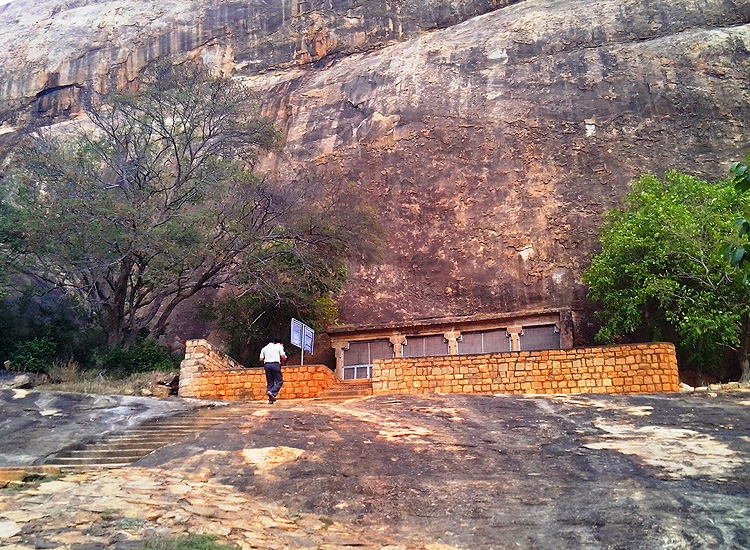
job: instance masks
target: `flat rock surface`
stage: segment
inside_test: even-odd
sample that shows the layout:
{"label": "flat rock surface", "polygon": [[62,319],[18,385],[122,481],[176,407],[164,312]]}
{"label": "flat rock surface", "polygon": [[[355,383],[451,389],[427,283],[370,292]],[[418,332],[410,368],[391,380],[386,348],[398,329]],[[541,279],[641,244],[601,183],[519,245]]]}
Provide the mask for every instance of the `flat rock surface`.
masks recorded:
{"label": "flat rock surface", "polygon": [[27,466],[37,464],[46,457],[76,442],[82,442],[112,432],[121,431],[140,424],[148,419],[172,415],[206,405],[207,401],[180,399],[158,399],[130,396],[109,396],[56,392],[42,392],[19,389],[0,390],[0,468]]}
{"label": "flat rock surface", "polygon": [[750,392],[740,390],[682,395],[533,397],[446,395],[373,397],[336,403],[316,401],[279,401],[275,405],[241,404],[247,414],[158,450],[129,468],[76,474],[14,491],[0,490],[0,548],[130,549],[153,534],[210,533],[239,548],[375,548],[383,550],[521,549],[745,549],[750,548]]}

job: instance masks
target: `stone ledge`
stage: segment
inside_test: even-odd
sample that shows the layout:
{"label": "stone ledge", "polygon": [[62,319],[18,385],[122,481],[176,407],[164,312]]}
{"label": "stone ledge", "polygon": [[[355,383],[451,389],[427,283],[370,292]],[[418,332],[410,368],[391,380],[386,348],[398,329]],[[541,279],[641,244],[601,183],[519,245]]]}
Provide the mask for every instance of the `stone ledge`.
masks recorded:
{"label": "stone ledge", "polygon": [[696,392],[698,393],[712,391],[717,391],[736,390],[740,389],[745,390],[750,390],[750,383],[730,382],[729,383],[717,384],[711,384],[706,386],[693,387],[681,382],[679,391],[682,393],[692,393]]}

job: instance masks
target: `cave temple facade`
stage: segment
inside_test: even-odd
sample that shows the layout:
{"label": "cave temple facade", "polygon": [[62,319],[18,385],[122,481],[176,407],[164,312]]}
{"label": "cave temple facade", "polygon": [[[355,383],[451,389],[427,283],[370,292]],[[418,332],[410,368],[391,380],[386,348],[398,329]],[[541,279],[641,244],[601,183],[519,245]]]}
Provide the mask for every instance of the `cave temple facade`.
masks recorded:
{"label": "cave temple facade", "polygon": [[341,380],[368,379],[372,377],[372,363],[379,359],[478,354],[556,349],[570,349],[574,346],[571,310],[560,309],[499,315],[487,315],[421,320],[405,323],[374,326],[343,326],[327,330],[336,359],[335,373]]}

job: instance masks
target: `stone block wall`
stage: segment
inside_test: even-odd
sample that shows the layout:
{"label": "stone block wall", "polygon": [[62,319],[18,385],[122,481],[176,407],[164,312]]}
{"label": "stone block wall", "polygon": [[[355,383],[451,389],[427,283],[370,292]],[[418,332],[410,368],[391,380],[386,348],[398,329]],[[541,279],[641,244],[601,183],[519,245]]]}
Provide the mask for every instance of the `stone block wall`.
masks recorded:
{"label": "stone block wall", "polygon": [[654,343],[619,346],[560,350],[510,352],[494,354],[390,359],[378,360],[373,363],[373,394],[472,393],[547,394],[593,393],[623,394],[679,391],[679,379],[674,345],[666,343]]}
{"label": "stone block wall", "polygon": [[[186,353],[180,367],[179,397],[238,401],[267,400],[265,371],[261,368],[245,368],[205,340],[189,340],[186,344]],[[316,397],[323,391],[336,383],[335,375],[326,365],[282,366],[284,382],[279,399],[311,398]]]}

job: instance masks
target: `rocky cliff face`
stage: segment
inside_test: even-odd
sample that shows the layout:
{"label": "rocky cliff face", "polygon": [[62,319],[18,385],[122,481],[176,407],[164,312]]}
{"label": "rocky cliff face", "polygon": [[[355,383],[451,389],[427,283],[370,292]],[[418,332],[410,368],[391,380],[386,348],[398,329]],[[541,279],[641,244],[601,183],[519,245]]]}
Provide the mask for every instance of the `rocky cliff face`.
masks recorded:
{"label": "rocky cliff face", "polygon": [[[750,0],[527,0],[519,2],[464,1],[282,2],[159,2],[48,2],[35,21],[27,0],[18,0],[0,10],[0,45],[10,55],[1,65],[6,121],[19,110],[49,115],[75,109],[75,89],[125,84],[148,61],[166,53],[200,57],[219,71],[240,75],[269,98],[265,109],[286,135],[284,167],[313,167],[327,176],[358,183],[380,213],[389,240],[383,264],[355,270],[340,303],[342,322],[368,324],[418,318],[568,307],[574,309],[580,343],[587,338],[585,290],[580,277],[597,245],[596,234],[604,212],[616,204],[637,175],[674,168],[708,177],[725,177],[729,162],[743,157],[750,143],[746,121],[750,112]],[[280,159],[268,159],[267,170],[280,168]]]}
{"label": "rocky cliff face", "polygon": [[711,177],[724,177],[730,160],[740,158],[748,144],[749,87],[750,3],[580,0],[569,2],[523,2],[368,55],[351,56],[325,71],[283,75],[287,79],[273,89],[279,105],[274,114],[287,130],[287,153],[298,162],[314,162],[332,174],[365,184],[388,229],[390,254],[386,264],[358,272],[340,303],[347,321],[561,307],[586,308],[581,275],[597,245],[596,235],[603,213],[616,204],[637,175],[674,168]]}
{"label": "rocky cliff face", "polygon": [[135,79],[145,65],[159,58],[172,55],[199,58],[219,74],[252,74],[272,68],[315,62],[333,56],[371,50],[431,29],[445,27],[518,0],[161,0],[130,1],[123,0],[14,0],[0,8],[0,48],[7,57],[0,68],[0,101],[10,101],[5,116],[29,104],[36,115],[49,116],[75,110],[78,93],[84,87],[101,91],[124,86]]}

